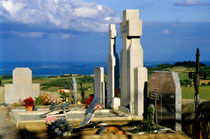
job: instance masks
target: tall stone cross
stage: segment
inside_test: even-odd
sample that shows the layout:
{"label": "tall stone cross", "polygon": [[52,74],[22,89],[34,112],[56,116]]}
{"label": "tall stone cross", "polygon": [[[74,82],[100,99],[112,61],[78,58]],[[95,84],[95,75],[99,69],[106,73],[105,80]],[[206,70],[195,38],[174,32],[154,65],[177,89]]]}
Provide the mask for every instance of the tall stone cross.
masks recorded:
{"label": "tall stone cross", "polygon": [[199,103],[199,87],[200,79],[204,79],[205,81],[206,77],[206,73],[205,72],[201,73],[200,72],[199,58],[200,54],[199,52],[199,48],[197,48],[196,55],[196,71],[194,72],[189,72],[189,78],[192,79],[193,79],[195,92],[194,98],[195,104],[195,112],[197,112]]}
{"label": "tall stone cross", "polygon": [[147,80],[147,69],[143,67],[143,51],[142,47],[140,43],[140,38],[142,35],[142,20],[139,19],[139,11],[138,9],[134,10],[130,10],[124,10],[123,13],[123,22],[120,24],[121,28],[121,36],[123,39],[123,49],[121,52],[121,60],[120,58],[121,64],[120,62],[121,68],[121,101],[120,99],[121,106],[125,107],[129,109],[129,112],[134,113],[138,115],[142,115],[144,106],[144,98],[143,100],[144,94],[145,83]]}
{"label": "tall stone cross", "polygon": [[114,97],[115,89],[119,89],[119,61],[118,54],[116,52],[116,31],[115,24],[110,24],[109,27],[109,52],[107,62],[107,74],[108,78],[107,83],[107,99],[106,103],[107,108],[112,108],[113,106]]}

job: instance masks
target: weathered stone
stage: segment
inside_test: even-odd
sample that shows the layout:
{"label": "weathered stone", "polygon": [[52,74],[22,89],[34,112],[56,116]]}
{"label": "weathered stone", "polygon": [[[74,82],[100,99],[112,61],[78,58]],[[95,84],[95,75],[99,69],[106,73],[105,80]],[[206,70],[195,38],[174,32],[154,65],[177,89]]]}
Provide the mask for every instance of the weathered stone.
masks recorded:
{"label": "weathered stone", "polygon": [[94,69],[94,96],[95,98],[99,98],[101,100],[98,102],[104,105],[105,105],[105,90],[104,75],[104,68],[102,67],[98,67]]}
{"label": "weathered stone", "polygon": [[107,84],[107,102],[106,100],[107,105],[105,105],[109,108],[112,108],[114,104],[114,97],[115,89],[119,89],[119,60],[118,56],[116,52],[116,43],[115,45],[116,39],[116,31],[115,26],[114,24],[110,24],[109,29],[109,36],[110,44],[108,57],[107,64],[107,79],[108,77]]}
{"label": "weathered stone", "polygon": [[13,70],[13,84],[5,84],[5,103],[9,104],[13,104],[15,102],[19,102],[17,101],[23,100],[28,97],[35,97],[39,96],[40,92],[40,84],[32,84],[32,71],[28,68],[17,68]]}
{"label": "weathered stone", "polygon": [[173,72],[162,71],[158,71],[152,73],[149,86],[150,99],[150,103],[152,103],[155,107],[156,105],[157,116],[157,120],[158,124],[166,126],[172,128],[176,130],[181,130],[181,87],[179,78],[177,73]]}
{"label": "weathered stone", "polygon": [[77,83],[75,78],[72,78],[73,88],[73,92],[74,100],[74,104],[78,103],[77,102]]}
{"label": "weathered stone", "polygon": [[[121,105],[118,109],[124,110],[127,108],[130,112],[134,114],[140,115],[142,116],[144,109],[143,111],[144,105],[144,97],[145,85],[147,81],[147,69],[143,67],[143,50],[140,43],[140,37],[142,34],[142,22],[139,18],[139,10],[126,10],[124,11],[123,12],[123,21],[121,24],[121,36],[123,39],[123,49],[121,52]],[[138,73],[138,72],[142,72],[143,73]],[[121,107],[126,107],[124,108]]]}

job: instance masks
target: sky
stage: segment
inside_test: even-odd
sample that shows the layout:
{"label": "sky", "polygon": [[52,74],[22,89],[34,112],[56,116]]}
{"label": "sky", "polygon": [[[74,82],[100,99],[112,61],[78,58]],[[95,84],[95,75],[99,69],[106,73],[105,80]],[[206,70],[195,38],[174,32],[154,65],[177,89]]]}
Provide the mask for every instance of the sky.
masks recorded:
{"label": "sky", "polygon": [[109,49],[108,24],[116,24],[117,28],[117,38],[116,42],[117,52],[119,53],[123,46],[122,38],[120,38],[120,23],[122,19],[123,10],[128,9],[139,9],[140,18],[143,22],[143,34],[140,41],[144,51],[144,61],[174,61],[195,60],[196,47],[200,49],[201,61],[210,61],[210,0],[145,0],[26,0],[0,0],[0,61],[56,61],[75,62],[79,61],[88,62],[106,62]]}

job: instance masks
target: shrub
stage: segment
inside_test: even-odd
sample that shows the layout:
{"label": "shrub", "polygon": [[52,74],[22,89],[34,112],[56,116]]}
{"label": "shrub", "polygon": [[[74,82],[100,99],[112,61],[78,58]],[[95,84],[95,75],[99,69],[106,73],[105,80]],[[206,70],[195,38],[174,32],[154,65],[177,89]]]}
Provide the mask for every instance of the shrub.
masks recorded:
{"label": "shrub", "polygon": [[186,86],[186,88],[189,84],[191,87],[192,83],[192,80],[186,79],[182,80],[180,80],[181,86]]}

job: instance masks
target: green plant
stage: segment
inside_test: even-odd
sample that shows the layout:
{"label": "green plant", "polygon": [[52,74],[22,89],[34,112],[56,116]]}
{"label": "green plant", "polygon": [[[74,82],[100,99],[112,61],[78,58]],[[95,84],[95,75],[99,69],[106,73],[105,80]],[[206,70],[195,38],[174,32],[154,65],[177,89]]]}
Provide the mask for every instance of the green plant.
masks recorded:
{"label": "green plant", "polygon": [[155,126],[154,128],[155,125],[154,124],[153,114],[154,116],[154,108],[151,106],[149,106],[148,109],[147,118],[144,120],[143,129],[145,132],[150,133],[154,130]]}
{"label": "green plant", "polygon": [[192,80],[186,79],[182,80],[180,80],[181,86],[185,86],[185,87],[193,85],[192,84]]}

